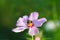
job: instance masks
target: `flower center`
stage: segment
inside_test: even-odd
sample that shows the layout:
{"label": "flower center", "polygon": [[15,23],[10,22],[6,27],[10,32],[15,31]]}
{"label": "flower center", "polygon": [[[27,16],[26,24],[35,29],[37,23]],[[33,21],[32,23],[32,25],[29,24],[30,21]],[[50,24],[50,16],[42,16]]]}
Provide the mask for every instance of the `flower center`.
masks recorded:
{"label": "flower center", "polygon": [[27,25],[28,27],[32,27],[33,25],[32,21],[28,20]]}

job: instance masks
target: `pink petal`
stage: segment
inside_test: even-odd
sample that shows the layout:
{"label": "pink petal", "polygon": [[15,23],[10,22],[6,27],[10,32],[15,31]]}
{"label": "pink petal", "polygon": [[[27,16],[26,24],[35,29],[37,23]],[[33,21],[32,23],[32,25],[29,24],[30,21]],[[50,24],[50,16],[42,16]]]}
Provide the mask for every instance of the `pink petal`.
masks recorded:
{"label": "pink petal", "polygon": [[38,17],[38,12],[32,12],[29,17],[29,20],[36,20]]}
{"label": "pink petal", "polygon": [[40,37],[38,36],[34,38],[36,39],[34,40],[40,40]]}
{"label": "pink petal", "polygon": [[26,28],[24,27],[19,27],[12,29],[12,31],[17,33],[20,32],[24,31]]}
{"label": "pink petal", "polygon": [[16,26],[26,26],[24,22],[23,21],[24,19],[20,17],[17,21]]}
{"label": "pink petal", "polygon": [[23,20],[26,25],[27,25],[28,18],[29,17],[25,15],[24,17],[23,15]]}
{"label": "pink petal", "polygon": [[43,23],[47,21],[47,19],[46,18],[42,18],[38,20],[34,20],[33,22],[36,27],[42,26]]}
{"label": "pink petal", "polygon": [[39,32],[38,28],[34,27],[30,28],[29,29],[29,34],[32,35],[36,35],[38,32],[39,34]]}
{"label": "pink petal", "polygon": [[41,24],[40,25],[41,27],[43,23],[47,21],[47,19],[46,18],[42,18],[37,21]]}

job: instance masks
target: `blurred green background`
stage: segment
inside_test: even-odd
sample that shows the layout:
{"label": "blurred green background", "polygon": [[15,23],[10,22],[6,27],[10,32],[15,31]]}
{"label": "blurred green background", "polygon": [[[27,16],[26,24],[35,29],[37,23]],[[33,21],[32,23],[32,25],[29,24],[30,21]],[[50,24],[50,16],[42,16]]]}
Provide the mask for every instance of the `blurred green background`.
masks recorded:
{"label": "blurred green background", "polygon": [[[39,12],[39,18],[41,18],[44,17],[47,18],[47,22],[43,24],[43,26],[39,28],[40,33],[39,36],[41,36],[41,40],[60,40],[60,25],[59,25],[60,24],[60,0],[0,0],[0,40],[31,40],[31,36],[28,35],[28,30],[25,30],[24,32],[21,32],[21,33],[15,33],[11,31],[12,29],[16,27],[16,22],[18,20],[18,18],[24,16],[24,15],[29,15],[32,12],[36,11],[36,12]],[[49,22],[51,23],[48,25]],[[46,30],[46,27],[47,27],[47,30]],[[51,28],[49,29],[49,27]],[[49,26],[49,25],[51,25]],[[48,26],[47,25],[48,25]],[[50,26],[51,26],[51,27]]]}

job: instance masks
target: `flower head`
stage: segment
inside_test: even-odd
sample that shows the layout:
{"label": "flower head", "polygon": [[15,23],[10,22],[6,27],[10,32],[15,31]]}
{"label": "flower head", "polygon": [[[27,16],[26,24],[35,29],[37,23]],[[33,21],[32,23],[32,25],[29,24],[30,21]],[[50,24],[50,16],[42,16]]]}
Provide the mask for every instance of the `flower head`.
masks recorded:
{"label": "flower head", "polygon": [[34,40],[41,40],[39,36],[38,36],[34,38],[36,39]]}
{"label": "flower head", "polygon": [[18,19],[16,25],[17,27],[12,30],[12,31],[17,33],[20,32],[24,31],[25,29],[29,29],[29,32],[27,32],[31,35],[37,35],[35,34],[39,33],[39,31],[37,27],[40,27],[43,23],[47,21],[47,19],[45,18],[38,19],[38,12],[32,12],[29,17],[26,15],[21,18],[21,17]]}

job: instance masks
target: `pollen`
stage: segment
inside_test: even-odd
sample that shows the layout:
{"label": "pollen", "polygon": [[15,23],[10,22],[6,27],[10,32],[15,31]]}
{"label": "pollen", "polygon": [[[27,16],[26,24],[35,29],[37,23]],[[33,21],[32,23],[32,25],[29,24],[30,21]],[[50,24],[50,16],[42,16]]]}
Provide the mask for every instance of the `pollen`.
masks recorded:
{"label": "pollen", "polygon": [[28,26],[31,27],[32,25],[32,23],[29,23]]}
{"label": "pollen", "polygon": [[32,21],[29,20],[27,23],[28,27],[32,27],[33,25]]}

